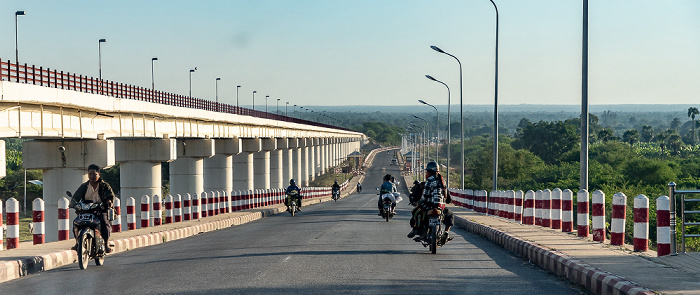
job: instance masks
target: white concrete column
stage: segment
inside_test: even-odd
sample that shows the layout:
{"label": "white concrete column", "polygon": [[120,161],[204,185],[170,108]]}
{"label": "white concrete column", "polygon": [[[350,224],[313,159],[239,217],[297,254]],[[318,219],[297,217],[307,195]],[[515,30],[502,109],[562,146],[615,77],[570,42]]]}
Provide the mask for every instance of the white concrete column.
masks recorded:
{"label": "white concrete column", "polygon": [[315,141],[316,145],[314,146],[315,154],[314,152],[315,160],[315,173],[317,177],[323,174],[323,168],[321,150],[321,146],[323,142],[321,138],[316,138]]}
{"label": "white concrete column", "polygon": [[204,191],[225,191],[230,193],[233,189],[233,155],[240,153],[242,149],[242,145],[239,138],[217,138],[215,141],[215,155],[210,158],[204,158]]}
{"label": "white concrete column", "polygon": [[198,195],[204,192],[204,158],[212,157],[215,153],[215,145],[213,139],[178,139],[176,144],[177,150],[177,159],[169,164],[170,179],[170,194],[174,195],[177,194],[183,195],[187,193],[195,193]]}
{"label": "white concrete column", "polygon": [[310,177],[309,160],[309,155],[308,138],[305,138],[301,140],[303,140],[304,144],[300,147],[301,151],[301,170],[302,168],[301,175],[302,175],[301,182],[301,186],[309,186]]}
{"label": "white concrete column", "polygon": [[[283,163],[283,153],[286,149],[287,144],[285,140],[278,138],[274,140],[277,142],[277,148],[270,152],[270,187],[273,189],[281,188],[285,187],[285,181],[283,175],[284,166]],[[279,145],[280,141],[284,141],[284,148],[281,149]]]}
{"label": "white concrete column", "polygon": [[286,186],[293,177],[292,166],[293,168],[293,151],[290,147],[290,142],[296,145],[296,138],[292,139],[286,138],[279,139],[277,144],[282,153],[282,187],[286,187]]}
{"label": "white concrete column", "polygon": [[307,138],[308,152],[308,161],[309,169],[308,173],[309,177],[309,181],[311,182],[315,179],[316,163],[315,150],[317,145],[316,138],[309,138],[308,140]]}
{"label": "white concrete column", "polygon": [[[107,168],[115,164],[115,152],[113,140],[96,139],[98,140],[36,140],[23,142],[23,166],[27,169],[43,169],[43,199],[45,203],[45,242],[58,241],[58,201],[65,196],[66,191],[74,192],[83,183],[87,181],[87,166],[94,163],[102,168]],[[69,220],[73,220],[75,216],[73,210],[69,210]],[[63,147],[62,151],[58,147]]]}
{"label": "white concrete column", "polygon": [[271,151],[276,149],[276,139],[272,138],[261,138],[261,151],[254,154],[254,184],[255,188],[262,189],[270,189],[270,157]]}
{"label": "white concrete column", "polygon": [[326,138],[325,141],[325,143],[323,147],[324,163],[324,172],[328,172],[326,171],[331,167],[330,158],[330,138]]}
{"label": "white concrete column", "polygon": [[241,153],[233,156],[234,171],[233,180],[233,186],[235,190],[252,190],[255,188],[254,175],[254,153],[261,151],[261,142],[259,138],[243,138],[241,140],[242,148]]}
{"label": "white concrete column", "polygon": [[293,149],[293,162],[292,166],[293,172],[293,178],[297,180],[297,183],[301,185],[304,182],[302,181],[303,177],[302,175],[303,169],[302,170],[303,163],[302,153],[303,147],[303,139],[299,138],[298,137],[299,144],[294,148]]}

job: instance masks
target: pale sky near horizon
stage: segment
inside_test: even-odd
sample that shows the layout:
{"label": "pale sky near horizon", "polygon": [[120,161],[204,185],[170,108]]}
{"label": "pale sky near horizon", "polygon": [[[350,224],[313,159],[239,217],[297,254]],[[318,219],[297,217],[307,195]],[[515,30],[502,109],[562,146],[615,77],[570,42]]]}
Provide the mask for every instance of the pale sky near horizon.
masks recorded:
{"label": "pale sky near horizon", "polygon": [[[459,103],[459,72],[456,60],[428,48],[433,44],[460,58],[464,68],[464,104],[493,104],[494,85],[495,11],[489,0],[436,1],[360,0],[338,1],[323,0],[189,1],[96,1],[0,0],[0,58],[15,60],[14,11],[23,10],[28,14],[19,17],[19,62],[93,76],[98,74],[98,39],[105,38],[107,43],[102,44],[102,75],[106,79],[147,87],[151,86],[151,58],[155,56],[155,84],[157,89],[187,95],[189,69],[199,67],[192,77],[192,96],[215,100],[215,78],[219,76],[219,102],[236,104],[236,85],[240,85],[240,105],[251,105],[252,91],[256,90],[256,109],[264,108],[265,95],[270,95],[269,107],[274,108],[277,99],[299,105],[419,105],[418,98],[439,105],[447,104],[446,87],[423,77],[428,73],[451,87],[453,108]],[[589,104],[700,104],[700,0],[618,0],[614,1],[589,0]],[[581,58],[582,0],[495,0],[500,12],[499,104],[579,104],[581,99]]]}

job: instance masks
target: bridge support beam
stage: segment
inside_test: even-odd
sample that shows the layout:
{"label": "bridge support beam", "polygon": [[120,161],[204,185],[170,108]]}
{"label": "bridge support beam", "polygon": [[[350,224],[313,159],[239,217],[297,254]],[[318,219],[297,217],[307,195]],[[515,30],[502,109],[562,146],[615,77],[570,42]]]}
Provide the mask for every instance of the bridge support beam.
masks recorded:
{"label": "bridge support beam", "polygon": [[[43,198],[45,202],[45,242],[58,241],[58,200],[64,196],[65,191],[74,192],[82,183],[87,181],[87,166],[94,163],[104,169],[115,164],[115,146],[113,140],[97,139],[99,140],[39,140],[27,141],[23,143],[23,166],[27,169],[43,169]],[[75,218],[73,210],[69,210],[69,221]],[[62,152],[59,147],[65,147]]]}
{"label": "bridge support beam", "polygon": [[225,191],[226,195],[230,195],[233,190],[233,155],[240,153],[242,149],[242,145],[239,138],[217,138],[215,141],[215,155],[210,158],[204,158],[204,191],[208,192],[213,191]]}
{"label": "bridge support beam", "polygon": [[213,139],[177,139],[177,159],[169,164],[170,179],[170,194],[174,195],[178,194],[185,195],[188,193],[200,195],[204,190],[204,158],[212,157],[215,153],[215,145]]}
{"label": "bridge support beam", "polygon": [[295,144],[292,148],[292,154],[293,158],[292,162],[293,178],[296,179],[298,185],[302,186],[304,182],[303,183],[302,170],[302,151],[304,143],[304,138],[296,138]]}
{"label": "bridge support beam", "polygon": [[309,138],[300,138],[301,161],[301,180],[302,186],[309,186],[310,181],[309,156]]}
{"label": "bridge support beam", "polygon": [[255,188],[262,189],[269,189],[270,187],[271,151],[276,150],[276,138],[261,138],[261,150],[254,154],[254,182]]}
{"label": "bridge support beam", "polygon": [[[176,139],[156,139],[130,138],[115,140],[115,161],[120,164],[120,188],[112,188],[119,192],[120,198],[124,203],[130,197],[140,200],[141,196],[146,195],[152,197],[155,195],[162,196],[162,179],[161,162],[170,162],[176,159]],[[136,206],[135,216],[141,216],[141,206]]]}
{"label": "bridge support beam", "polygon": [[315,177],[316,165],[316,158],[315,154],[316,154],[317,139],[315,138],[307,138],[308,161],[309,170],[308,172],[309,182],[310,182],[314,181]]}
{"label": "bridge support beam", "polygon": [[293,177],[293,173],[292,169],[293,165],[292,159],[293,160],[292,150],[290,147],[292,139],[286,138],[280,138],[277,143],[278,149],[281,149],[282,164],[281,168],[282,172],[282,187],[285,188]]}
{"label": "bridge support beam", "polygon": [[234,170],[234,178],[233,185],[235,190],[251,190],[255,189],[254,174],[254,158],[253,153],[261,152],[262,148],[260,138],[241,138],[242,149],[241,153],[233,156]]}
{"label": "bridge support beam", "polygon": [[276,145],[276,149],[270,152],[270,187],[274,189],[279,188],[285,188],[284,171],[283,154],[287,149],[288,144],[286,139],[275,138]]}

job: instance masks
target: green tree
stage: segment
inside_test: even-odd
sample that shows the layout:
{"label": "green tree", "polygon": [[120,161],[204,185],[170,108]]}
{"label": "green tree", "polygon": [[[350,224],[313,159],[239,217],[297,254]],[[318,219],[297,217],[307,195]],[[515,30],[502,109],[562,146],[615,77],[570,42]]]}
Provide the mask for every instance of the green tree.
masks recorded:
{"label": "green tree", "polygon": [[688,110],[688,117],[690,117],[692,122],[692,136],[693,144],[695,144],[697,143],[695,127],[696,127],[696,124],[695,119],[696,115],[700,114],[700,111],[695,107],[689,107]]}
{"label": "green tree", "polygon": [[558,162],[564,154],[577,147],[579,138],[574,125],[565,123],[560,121],[554,122],[549,122],[541,121],[535,124],[529,123],[523,130],[523,136],[514,142],[514,147],[528,149],[534,154],[540,157],[545,163],[550,164]]}
{"label": "green tree", "polygon": [[652,141],[653,137],[653,130],[652,126],[648,125],[643,125],[645,126],[642,126],[641,140],[648,143]]}
{"label": "green tree", "polygon": [[630,129],[630,130],[625,131],[622,138],[624,139],[622,140],[630,145],[635,145],[633,144],[639,141],[639,134],[638,130],[634,129]]}
{"label": "green tree", "polygon": [[636,158],[627,162],[625,168],[623,169],[623,173],[628,181],[633,184],[642,185],[653,185],[664,186],[677,178],[677,174],[665,161],[640,158]]}
{"label": "green tree", "polygon": [[679,132],[681,124],[680,118],[674,117],[670,124],[670,129],[675,130],[673,131]]}
{"label": "green tree", "polygon": [[608,128],[604,128],[599,132],[598,133],[598,139],[603,142],[607,142],[611,140],[614,140],[615,138],[613,131],[614,130],[612,130]]}

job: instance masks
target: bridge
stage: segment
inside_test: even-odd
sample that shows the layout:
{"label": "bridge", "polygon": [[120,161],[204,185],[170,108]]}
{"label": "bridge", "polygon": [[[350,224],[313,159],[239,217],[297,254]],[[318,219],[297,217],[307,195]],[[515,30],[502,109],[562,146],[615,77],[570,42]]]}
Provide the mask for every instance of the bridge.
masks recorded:
{"label": "bridge", "polygon": [[[230,196],[233,191],[265,190],[283,188],[294,177],[303,187],[343,161],[346,155],[358,150],[367,139],[363,134],[343,128],[209,101],[36,66],[21,65],[7,60],[0,60],[0,137],[33,139],[23,143],[23,168],[43,170],[46,231],[46,241],[57,241],[58,202],[65,191],[72,191],[87,180],[86,166],[93,163],[105,167],[120,164],[120,187],[115,189],[122,198],[147,196],[163,196],[161,188],[161,163],[170,162],[170,194],[193,194],[198,196],[204,192],[220,192]],[[142,213],[137,205],[135,215]]]}

